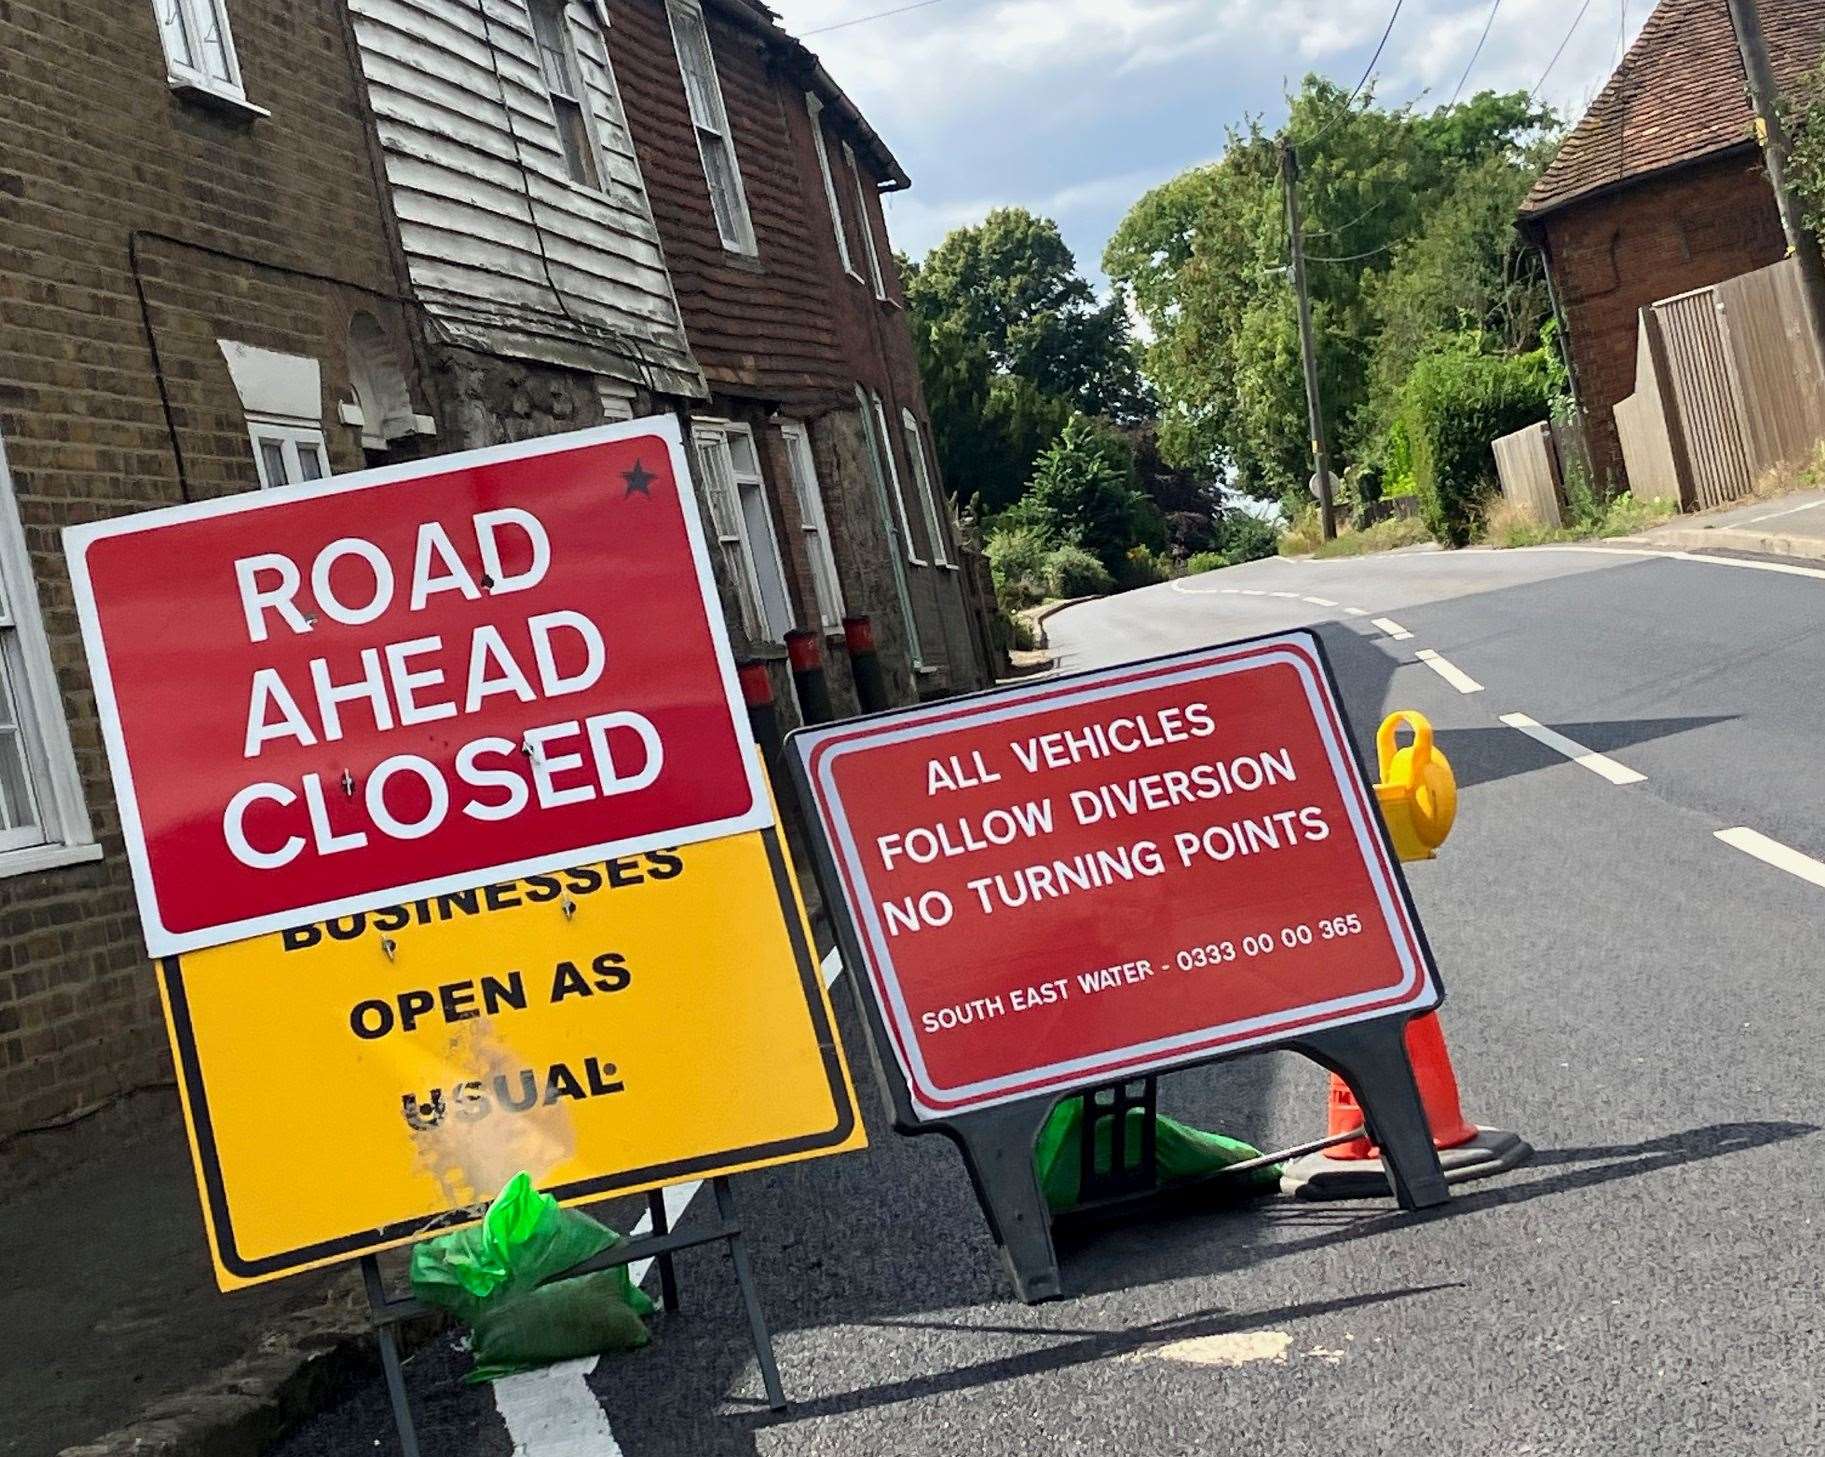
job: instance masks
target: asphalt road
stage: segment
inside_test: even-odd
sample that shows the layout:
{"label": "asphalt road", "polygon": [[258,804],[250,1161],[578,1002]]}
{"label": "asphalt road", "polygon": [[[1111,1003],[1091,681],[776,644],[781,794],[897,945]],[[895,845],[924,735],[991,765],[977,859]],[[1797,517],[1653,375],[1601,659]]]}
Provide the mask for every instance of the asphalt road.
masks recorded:
{"label": "asphalt road", "polygon": [[[1136,1224],[1066,1248],[1067,1300],[1031,1309],[1012,1300],[955,1153],[942,1140],[894,1137],[867,1083],[868,1153],[737,1180],[792,1410],[768,1414],[721,1253],[683,1258],[684,1314],[656,1321],[652,1348],[499,1391],[459,1385],[465,1357],[439,1344],[408,1366],[427,1457],[707,1454],[1348,1453],[1792,1453],[1825,1450],[1820,1273],[1825,1017],[1821,969],[1825,860],[1825,580],[1722,563],[1584,551],[1402,555],[1335,563],[1264,562],[1068,610],[1048,625],[1068,671],[1315,622],[1322,630],[1360,737],[1396,706],[1431,715],[1464,786],[1458,829],[1441,858],[1408,874],[1450,994],[1443,1020],[1472,1117],[1522,1132],[1540,1151],[1530,1166],[1458,1192],[1444,1212],[1405,1217],[1388,1204],[1313,1206],[1283,1202]],[[1323,1131],[1324,1076],[1292,1055],[1271,1054],[1166,1079],[1170,1112],[1271,1147]],[[284,1457],[392,1450],[377,1382],[277,1449]],[[1587,768],[1502,721],[1518,713],[1607,758]],[[844,1031],[863,1079],[867,1066],[847,989],[837,989]]]}

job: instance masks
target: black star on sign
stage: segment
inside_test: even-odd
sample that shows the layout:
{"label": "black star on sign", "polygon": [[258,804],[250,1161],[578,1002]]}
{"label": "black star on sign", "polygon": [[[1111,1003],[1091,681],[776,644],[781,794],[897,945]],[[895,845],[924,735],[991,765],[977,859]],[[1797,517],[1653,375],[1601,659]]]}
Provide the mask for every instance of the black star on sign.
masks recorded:
{"label": "black star on sign", "polygon": [[637,460],[632,470],[622,474],[627,487],[626,495],[630,497],[636,493],[651,498],[650,485],[657,477],[645,469],[643,461]]}

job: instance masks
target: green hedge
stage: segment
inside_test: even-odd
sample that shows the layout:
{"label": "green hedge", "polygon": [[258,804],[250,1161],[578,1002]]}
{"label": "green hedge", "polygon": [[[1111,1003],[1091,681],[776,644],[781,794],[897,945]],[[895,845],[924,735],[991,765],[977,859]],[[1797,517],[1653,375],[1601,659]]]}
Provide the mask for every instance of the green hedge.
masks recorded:
{"label": "green hedge", "polygon": [[1549,417],[1552,392],[1550,371],[1543,351],[1513,357],[1477,353],[1474,340],[1466,340],[1420,358],[1402,390],[1401,423],[1411,450],[1413,471],[1425,524],[1439,540],[1453,546],[1467,545],[1478,526],[1485,499],[1498,487],[1492,441]]}

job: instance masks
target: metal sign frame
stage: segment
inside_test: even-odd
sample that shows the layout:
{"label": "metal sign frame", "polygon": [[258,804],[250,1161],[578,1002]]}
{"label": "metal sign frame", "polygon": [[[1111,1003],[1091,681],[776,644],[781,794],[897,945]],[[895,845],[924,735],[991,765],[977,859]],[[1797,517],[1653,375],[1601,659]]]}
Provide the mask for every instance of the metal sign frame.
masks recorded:
{"label": "metal sign frame", "polygon": [[[938,1134],[956,1143],[1018,1296],[1031,1304],[1064,1294],[1051,1228],[1051,1215],[1034,1169],[1033,1152],[1038,1135],[1057,1103],[1109,1083],[1093,1075],[974,1111],[936,1115],[918,1105],[894,1050],[894,1033],[880,999],[838,857],[828,833],[810,766],[812,751],[831,729],[801,729],[787,739],[795,790],[805,804],[818,877],[867,1031],[871,1059],[897,1132],[914,1136]],[[1446,1202],[1449,1193],[1403,1038],[1409,1019],[1442,1003],[1444,988],[1385,824],[1377,811],[1369,821],[1405,920],[1413,932],[1425,975],[1438,996],[1427,1003],[1322,1028],[1160,1061],[1124,1072],[1129,1081],[1155,1072],[1195,1068],[1264,1049],[1296,1051],[1343,1077],[1357,1094],[1370,1134],[1383,1150],[1396,1198],[1405,1210],[1427,1208]],[[1357,787],[1373,807],[1372,780],[1350,727],[1328,658],[1316,633],[1267,634],[1222,646],[1239,649],[1290,637],[1302,637],[1316,662],[1338,723],[1343,757]],[[1027,696],[1033,685],[1016,685],[846,722],[841,728],[961,715],[986,702]],[[1148,670],[1208,656],[1208,648],[1121,664],[1124,669]],[[1098,669],[1046,679],[1048,687],[1106,677],[1112,670]]]}

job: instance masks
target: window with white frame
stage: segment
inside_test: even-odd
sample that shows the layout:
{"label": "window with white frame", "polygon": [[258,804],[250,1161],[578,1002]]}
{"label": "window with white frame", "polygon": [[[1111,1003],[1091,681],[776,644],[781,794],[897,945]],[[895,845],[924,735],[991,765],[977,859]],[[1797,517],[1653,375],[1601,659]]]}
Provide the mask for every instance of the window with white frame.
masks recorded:
{"label": "window with white frame", "polygon": [[868,395],[873,427],[880,459],[884,465],[885,479],[891,487],[891,496],[896,512],[906,560],[915,565],[923,566],[929,564],[918,553],[905,500],[905,493],[892,447],[885,409],[881,397],[871,390]]}
{"label": "window with white frame", "polygon": [[0,875],[12,875],[101,857],[93,838],[38,606],[31,568],[4,454],[0,448]]}
{"label": "window with white frame", "polygon": [[529,0],[529,8],[540,64],[565,158],[566,170],[572,182],[595,191],[602,191],[602,174],[586,109],[585,92],[579,79],[580,71],[568,18],[566,0]]}
{"label": "window with white frame", "polygon": [[866,187],[853,150],[848,142],[843,143],[843,153],[856,187],[859,228],[861,232],[875,297],[885,302],[886,296],[885,284],[871,218]]}
{"label": "window with white frame", "polygon": [[320,426],[302,421],[266,420],[250,417],[248,423],[257,461],[259,482],[263,489],[325,478],[329,474],[324,434]]}
{"label": "window with white frame", "polygon": [[902,409],[902,421],[908,450],[928,531],[928,538],[934,564],[954,568],[944,527],[945,508],[940,499],[926,453],[924,435],[918,421],[910,410]]}
{"label": "window with white frame", "polygon": [[668,11],[678,59],[712,205],[722,243],[730,251],[753,256],[757,249],[729,122],[723,100],[704,14],[697,0],[670,0]]}
{"label": "window with white frame", "polygon": [[693,440],[703,496],[727,576],[737,595],[744,629],[751,640],[777,642],[796,626],[755,441],[747,425],[724,421],[697,421],[693,427]]}
{"label": "window with white frame", "polygon": [[235,100],[245,100],[240,70],[226,11],[226,0],[153,0],[171,81],[174,85],[195,88]]}
{"label": "window with white frame", "polygon": [[830,632],[841,628],[845,607],[809,434],[803,423],[785,420],[780,426],[797,503],[822,628]]}
{"label": "window with white frame", "polygon": [[889,472],[893,470],[893,459],[878,398],[856,385],[855,392],[872,469],[882,522],[889,544],[889,559],[912,664],[916,672],[924,669],[922,645],[906,570],[906,560],[917,560],[913,554],[903,501],[899,494],[897,472],[892,477],[891,491]]}
{"label": "window with white frame", "polygon": [[811,92],[806,95],[816,151],[840,261],[845,271],[859,280],[850,251],[822,123],[823,103]]}

